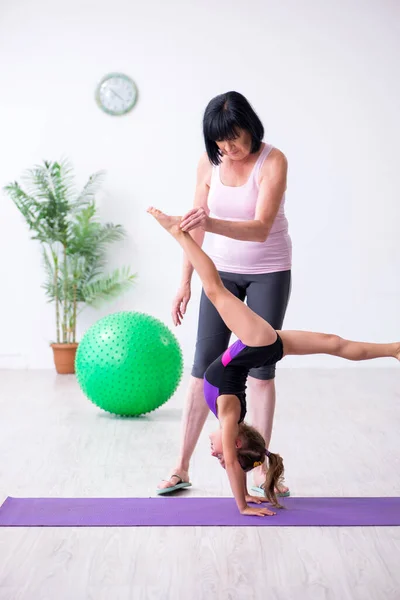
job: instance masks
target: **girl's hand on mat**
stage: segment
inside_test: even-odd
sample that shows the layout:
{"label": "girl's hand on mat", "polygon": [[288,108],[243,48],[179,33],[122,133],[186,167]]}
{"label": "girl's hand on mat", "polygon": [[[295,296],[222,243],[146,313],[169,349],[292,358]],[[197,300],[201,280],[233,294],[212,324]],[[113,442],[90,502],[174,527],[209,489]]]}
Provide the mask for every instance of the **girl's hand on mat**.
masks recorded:
{"label": "girl's hand on mat", "polygon": [[200,207],[192,209],[182,217],[180,227],[183,231],[188,232],[196,228],[201,227],[205,231],[207,230],[207,226],[209,218],[204,208]]}
{"label": "girl's hand on mat", "polygon": [[266,497],[260,496],[254,496],[247,494],[245,497],[245,499],[247,503],[251,503],[260,504],[264,502],[269,502],[269,501]]}
{"label": "girl's hand on mat", "polygon": [[260,516],[258,517],[272,516],[276,514],[276,513],[266,508],[254,508],[248,506],[241,511],[242,516],[243,515],[250,516]]}
{"label": "girl's hand on mat", "polygon": [[190,283],[182,283],[173,301],[171,314],[173,322],[175,326],[181,325],[182,320],[184,315],[186,311],[187,305],[191,297],[191,288]]}

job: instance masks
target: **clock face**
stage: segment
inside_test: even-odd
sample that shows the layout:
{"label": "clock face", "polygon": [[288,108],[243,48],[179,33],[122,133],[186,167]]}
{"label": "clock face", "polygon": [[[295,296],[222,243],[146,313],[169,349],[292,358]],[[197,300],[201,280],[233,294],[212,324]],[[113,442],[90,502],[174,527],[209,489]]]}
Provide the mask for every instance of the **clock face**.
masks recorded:
{"label": "clock face", "polygon": [[112,73],[105,76],[100,82],[97,88],[96,95],[96,99],[98,104],[106,113],[117,116],[125,114],[131,110],[136,103],[138,94],[136,85],[128,76],[118,73]]}

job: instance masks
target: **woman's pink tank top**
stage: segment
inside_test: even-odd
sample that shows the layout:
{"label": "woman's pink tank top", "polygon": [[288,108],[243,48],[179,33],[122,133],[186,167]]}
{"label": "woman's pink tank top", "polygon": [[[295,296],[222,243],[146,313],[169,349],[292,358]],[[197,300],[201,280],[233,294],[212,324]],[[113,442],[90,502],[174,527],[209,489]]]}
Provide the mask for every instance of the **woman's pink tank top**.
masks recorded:
{"label": "woman's pink tank top", "polygon": [[[290,237],[288,233],[288,224],[284,210],[285,199],[284,195],[269,235],[265,242],[240,241],[216,234],[207,234],[206,244],[208,253],[219,271],[247,274],[258,274],[282,271],[291,269],[292,255],[292,246]],[[236,187],[226,186],[221,182],[219,166],[213,168],[212,172],[208,203],[211,217],[232,221],[254,220],[258,196],[260,169],[273,147],[266,144],[253,168],[248,180],[244,185]]]}

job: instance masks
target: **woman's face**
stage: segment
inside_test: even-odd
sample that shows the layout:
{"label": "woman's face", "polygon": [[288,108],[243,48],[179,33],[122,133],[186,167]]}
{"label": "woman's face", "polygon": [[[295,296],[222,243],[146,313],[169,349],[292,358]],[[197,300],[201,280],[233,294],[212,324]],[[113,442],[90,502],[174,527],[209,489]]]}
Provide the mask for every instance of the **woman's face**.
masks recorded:
{"label": "woman's face", "polygon": [[239,161],[244,159],[248,157],[251,152],[252,140],[250,133],[247,131],[242,129],[238,129],[236,138],[232,140],[215,141],[222,154],[232,160]]}

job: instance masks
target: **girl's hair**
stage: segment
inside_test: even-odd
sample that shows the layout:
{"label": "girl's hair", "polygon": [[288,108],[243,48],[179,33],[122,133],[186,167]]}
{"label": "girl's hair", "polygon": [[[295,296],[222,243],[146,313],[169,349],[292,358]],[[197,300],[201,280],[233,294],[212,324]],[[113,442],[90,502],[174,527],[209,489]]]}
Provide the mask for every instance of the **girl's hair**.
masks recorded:
{"label": "girl's hair", "polygon": [[279,503],[276,496],[275,489],[283,479],[284,471],[283,459],[280,455],[269,452],[265,446],[265,441],[261,434],[254,428],[242,422],[239,427],[239,436],[243,442],[243,446],[237,450],[238,460],[243,470],[247,472],[260,465],[267,459],[268,461],[268,466],[265,483],[261,486],[265,495],[274,507],[283,508]]}
{"label": "girl's hair", "polygon": [[217,96],[210,101],[206,108],[203,119],[203,131],[206,149],[210,162],[216,166],[220,164],[222,154],[215,141],[232,140],[238,138],[238,130],[241,129],[248,131],[252,138],[251,153],[257,152],[260,148],[264,135],[264,128],[261,121],[248,101],[242,94],[234,91],[231,91]]}

